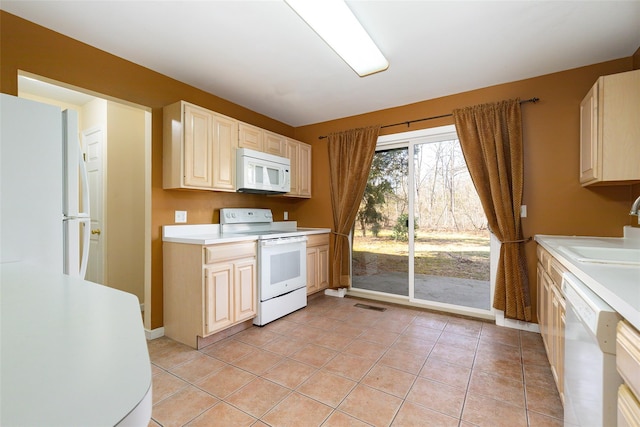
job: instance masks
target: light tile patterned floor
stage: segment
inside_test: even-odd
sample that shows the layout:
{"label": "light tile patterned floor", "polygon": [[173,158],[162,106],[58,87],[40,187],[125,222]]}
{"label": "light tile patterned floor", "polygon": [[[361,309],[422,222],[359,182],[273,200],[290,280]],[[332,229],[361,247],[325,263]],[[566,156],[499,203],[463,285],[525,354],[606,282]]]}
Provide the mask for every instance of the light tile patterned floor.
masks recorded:
{"label": "light tile patterned floor", "polygon": [[[320,296],[309,301],[308,307],[261,328],[254,327],[198,351],[164,337],[148,342],[153,372],[153,408],[151,426],[354,426],[562,426],[563,411],[539,334],[503,328],[484,322],[353,299]],[[381,312],[355,307],[356,302],[388,308]]]}

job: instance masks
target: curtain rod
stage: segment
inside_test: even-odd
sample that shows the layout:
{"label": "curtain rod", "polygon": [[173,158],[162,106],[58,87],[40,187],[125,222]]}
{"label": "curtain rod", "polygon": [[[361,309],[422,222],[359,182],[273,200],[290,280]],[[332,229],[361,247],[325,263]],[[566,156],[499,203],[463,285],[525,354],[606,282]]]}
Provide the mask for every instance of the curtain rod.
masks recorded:
{"label": "curtain rod", "polygon": [[[454,116],[450,113],[446,114],[424,118],[401,122],[382,126],[379,128],[385,128],[397,126],[406,124],[408,128],[412,122],[413,123],[430,120]],[[527,103],[535,103],[540,100],[537,96],[529,99],[521,101],[520,100],[520,104]],[[319,139],[324,139],[329,136],[319,136]]]}

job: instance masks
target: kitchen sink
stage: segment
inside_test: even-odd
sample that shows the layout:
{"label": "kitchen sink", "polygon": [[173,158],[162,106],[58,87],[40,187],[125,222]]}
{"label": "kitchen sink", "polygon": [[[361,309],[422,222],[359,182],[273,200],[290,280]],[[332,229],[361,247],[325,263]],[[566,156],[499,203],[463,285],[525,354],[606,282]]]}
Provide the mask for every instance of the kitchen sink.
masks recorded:
{"label": "kitchen sink", "polygon": [[560,249],[576,261],[586,263],[620,264],[631,265],[640,265],[640,248],[617,248],[605,247],[583,246],[573,246],[569,247],[561,246],[557,249]]}

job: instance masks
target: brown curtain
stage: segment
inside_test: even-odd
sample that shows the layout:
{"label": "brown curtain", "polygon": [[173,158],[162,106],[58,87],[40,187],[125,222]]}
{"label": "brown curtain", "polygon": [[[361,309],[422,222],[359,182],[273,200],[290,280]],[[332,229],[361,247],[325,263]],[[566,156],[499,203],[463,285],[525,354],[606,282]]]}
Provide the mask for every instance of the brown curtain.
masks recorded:
{"label": "brown curtain", "polygon": [[531,308],[524,250],[524,241],[521,228],[520,216],[523,188],[523,151],[520,101],[516,99],[453,110],[454,120],[463,153],[473,181],[482,203],[491,230],[501,242],[500,254],[493,305],[496,309],[503,310],[506,318],[530,321],[531,317]]}
{"label": "brown curtain", "polygon": [[356,215],[365,190],[376,146],[380,125],[365,128],[355,129],[328,135],[328,143],[330,174],[330,184],[334,229],[334,242],[331,262],[332,270],[331,287],[337,287],[350,286],[350,247],[349,234],[354,224]]}

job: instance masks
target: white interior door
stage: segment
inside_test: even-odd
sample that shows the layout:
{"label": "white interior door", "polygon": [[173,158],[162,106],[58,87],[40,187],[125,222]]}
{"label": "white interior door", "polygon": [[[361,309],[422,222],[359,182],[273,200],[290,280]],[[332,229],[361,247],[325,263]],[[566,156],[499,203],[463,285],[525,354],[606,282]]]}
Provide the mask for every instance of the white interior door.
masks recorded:
{"label": "white interior door", "polygon": [[104,216],[104,188],[103,184],[104,168],[104,131],[100,128],[92,128],[82,132],[83,146],[85,151],[87,168],[89,180],[90,205],[91,221],[89,261],[87,270],[86,279],[93,282],[103,284],[104,282],[104,265],[105,243]]}

